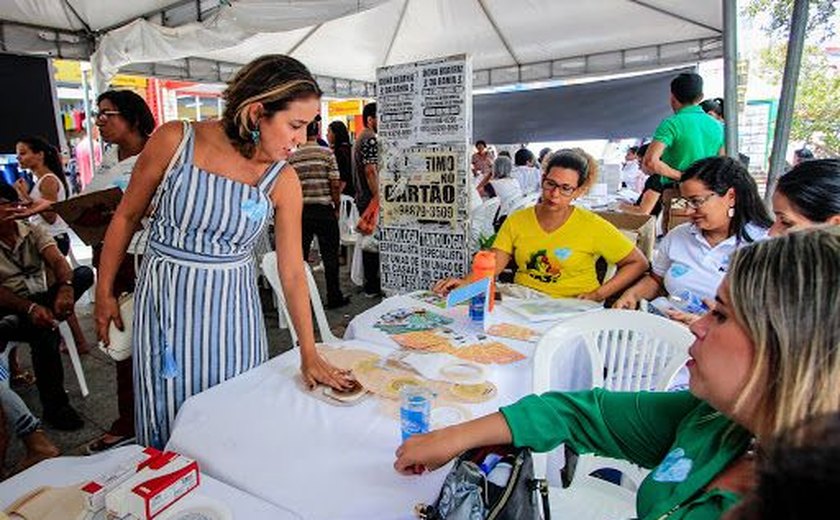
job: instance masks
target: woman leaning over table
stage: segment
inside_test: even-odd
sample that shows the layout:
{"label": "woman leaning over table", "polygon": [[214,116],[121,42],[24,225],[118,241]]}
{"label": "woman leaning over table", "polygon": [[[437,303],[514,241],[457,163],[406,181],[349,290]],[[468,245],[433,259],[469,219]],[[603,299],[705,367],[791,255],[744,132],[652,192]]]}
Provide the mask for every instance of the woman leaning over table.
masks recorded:
{"label": "woman leaning over table", "polygon": [[408,439],[396,452],[395,468],[402,473],[416,473],[437,468],[468,448],[508,443],[546,452],[565,442],[578,452],[624,459],[652,470],[639,487],[636,499],[638,519],[698,520],[717,519],[754,486],[754,449],[768,439],[810,417],[840,411],[840,350],[840,315],[836,310],[840,304],[840,228],[826,227],[753,244],[735,253],[730,271],[718,289],[715,309],[690,326],[696,338],[689,350],[690,392],[612,392],[601,389],[569,393],[555,392],[528,396],[492,415]]}
{"label": "woman leaning over table", "polygon": [[[696,161],[682,175],[679,188],[681,196],[686,200],[690,213],[691,222],[675,227],[662,240],[653,259],[652,272],[625,291],[615,304],[615,308],[636,309],[641,299],[651,300],[660,296],[685,294],[685,290],[703,300],[711,300],[726,272],[732,254],[739,248],[766,237],[772,221],[760,197],[755,182],[741,163],[728,157],[713,157]],[[674,319],[689,323],[699,316],[673,310],[668,313]]]}
{"label": "woman leaning over table", "polygon": [[772,199],[775,221],[770,230],[770,236],[777,236],[795,229],[801,229],[824,223],[827,224],[840,225],[840,159],[822,159],[801,162],[778,180]]}
{"label": "woman leaning over table", "polygon": [[[285,163],[292,149],[305,140],[305,127],[317,114],[322,93],[309,71],[297,60],[280,54],[260,57],[240,69],[224,93],[226,107],[221,119],[184,125],[180,122],[166,123],[154,133],[138,159],[125,194],[107,232],[102,255],[96,302],[96,319],[99,338],[107,343],[110,322],[122,326],[118,303],[112,289],[116,273],[135,229],[148,209],[157,188],[161,186],[149,226],[149,242],[137,280],[133,328],[136,432],[139,443],[161,448],[167,442],[176,413],[185,399],[263,363],[267,358],[267,342],[257,286],[253,250],[272,213],[275,221],[278,268],[293,323],[299,337],[302,378],[310,388],[321,382],[341,390],[351,386],[350,374],[332,366],[316,352],[301,245],[302,190],[295,171]],[[165,171],[174,157],[173,169]]]}
{"label": "woman leaning over table", "polygon": [[[504,270],[512,257],[518,266],[513,282],[543,292],[553,297],[578,297],[591,300],[602,301],[624,289],[648,269],[648,261],[635,245],[609,222],[589,211],[573,205],[573,201],[586,193],[595,180],[597,173],[597,165],[593,158],[580,149],[556,151],[546,158],[541,183],[541,199],[536,205],[512,213],[501,227],[493,245],[496,258],[496,275]],[[599,257],[617,265],[616,275],[602,285],[598,282],[595,265]],[[464,280],[450,278],[438,282],[434,287],[435,292],[444,293],[461,284]]]}

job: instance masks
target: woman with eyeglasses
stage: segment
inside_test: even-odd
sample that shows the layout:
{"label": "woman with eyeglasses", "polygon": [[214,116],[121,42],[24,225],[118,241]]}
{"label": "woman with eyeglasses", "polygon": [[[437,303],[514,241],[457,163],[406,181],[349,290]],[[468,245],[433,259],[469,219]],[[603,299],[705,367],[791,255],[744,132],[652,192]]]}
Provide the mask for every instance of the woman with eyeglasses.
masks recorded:
{"label": "woman with eyeglasses", "polygon": [[[661,296],[667,300],[657,300],[656,308],[665,312],[673,319],[687,323],[694,321],[703,310],[696,307],[711,306],[700,302],[712,299],[727,270],[731,255],[739,248],[766,237],[773,222],[762,201],[755,182],[741,163],[728,157],[711,157],[694,162],[682,175],[679,187],[681,195],[690,211],[691,222],[675,227],[662,240],[657,249],[651,272],[627,290],[614,304],[614,308],[635,309],[642,299],[653,300]],[[695,305],[693,311],[685,312],[691,302]]]}
{"label": "woman with eyeglasses", "polygon": [[779,179],[772,200],[775,221],[770,230],[771,237],[784,234],[793,229],[801,229],[820,224],[840,225],[840,159],[821,159],[801,162]]}
{"label": "woman with eyeglasses", "polygon": [[[95,115],[95,122],[102,138],[109,145],[104,154],[102,163],[97,170],[92,181],[85,189],[86,193],[117,187],[125,191],[138,158],[155,128],[155,120],[146,102],[137,94],[128,90],[111,90],[100,94],[97,100],[98,111]],[[118,416],[107,431],[87,445],[86,452],[93,454],[122,445],[134,439],[134,400],[132,358],[114,362],[116,370]],[[134,290],[136,276],[135,264],[139,265],[145,246],[145,233],[143,229],[135,232],[126,253],[116,273],[111,293],[116,297]],[[93,265],[99,268],[103,244],[98,244],[93,247]],[[113,212],[89,216],[109,221],[112,217]],[[149,223],[144,219],[143,228]]]}
{"label": "woman with eyeglasses", "polygon": [[[556,151],[546,158],[541,183],[541,199],[536,205],[514,212],[505,220],[492,246],[496,256],[496,274],[501,273],[513,257],[518,267],[513,282],[556,297],[576,297],[597,301],[603,301],[627,287],[648,269],[648,261],[632,242],[610,223],[592,212],[573,205],[575,199],[585,194],[594,182],[597,175],[597,162],[581,149]],[[595,265],[599,257],[618,266],[615,276],[602,285],[598,281]],[[451,278],[438,282],[432,289],[439,293],[444,293],[461,284],[463,280]]]}

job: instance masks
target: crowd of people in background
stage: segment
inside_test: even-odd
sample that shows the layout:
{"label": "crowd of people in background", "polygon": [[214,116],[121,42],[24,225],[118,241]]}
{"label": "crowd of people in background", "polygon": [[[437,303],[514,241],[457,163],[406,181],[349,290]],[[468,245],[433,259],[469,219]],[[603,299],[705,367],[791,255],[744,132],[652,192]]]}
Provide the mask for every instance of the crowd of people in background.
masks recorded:
{"label": "crowd of people in background", "polygon": [[[729,518],[761,518],[791,454],[813,449],[813,437],[836,431],[838,367],[837,287],[840,282],[840,159],[815,159],[808,148],[796,150],[793,167],[773,187],[771,216],[743,159],[725,157],[723,99],[703,99],[703,81],[697,74],[680,74],[671,81],[669,99],[673,113],[652,130],[651,140],[625,150],[620,183],[639,197],[617,208],[628,213],[658,216],[668,191],[682,202],[688,222],[662,230],[652,259],[609,221],[577,204],[599,180],[599,163],[582,149],[496,151],[479,139],[468,164],[477,197],[499,199],[493,248],[497,276],[512,268],[512,282],[548,297],[585,299],[635,311],[645,302],[701,300],[694,312],[655,305],[653,310],[689,327],[697,339],[690,352],[690,392],[616,395],[600,390],[530,396],[489,416],[408,440],[397,452],[396,469],[406,474],[440,466],[467,448],[505,442],[544,450],[565,442],[582,450],[626,459],[655,469],[639,490],[639,516],[691,511],[699,518],[716,518],[746,497]],[[316,351],[304,262],[316,237],[326,280],[326,308],[337,310],[351,301],[341,286],[339,224],[343,196],[352,200],[363,219],[378,212],[381,163],[376,102],[365,105],[355,135],[338,119],[322,127],[319,86],[303,64],[286,56],[270,54],[242,67],[224,92],[226,107],[219,120],[166,123],[158,128],[146,103],[131,91],[107,91],[97,98],[96,126],[107,148],[85,192],[119,188],[123,197],[115,213],[97,216],[110,224],[102,243],[93,245],[93,266],[97,271],[95,314],[97,338],[107,348],[111,327],[132,329],[133,357],[116,363],[118,418],[104,434],[87,445],[94,454],[132,441],[162,448],[168,440],[175,415],[186,398],[266,362],[267,342],[253,260],[258,241],[272,226],[278,271],[301,352],[301,377],[310,388],[322,384],[344,391],[353,385],[352,374],[333,366]],[[34,374],[25,374],[8,352],[12,381],[37,385],[45,422],[63,431],[81,428],[83,422],[64,392],[58,323],[66,319],[82,352],[88,344],[72,312],[77,299],[94,283],[92,268],[70,266],[70,229],[51,207],[72,195],[57,150],[40,138],[22,137],[16,146],[20,165],[33,173],[34,183],[0,184],[0,352],[13,340],[30,344]],[[22,468],[59,452],[16,392],[0,383],[0,461],[12,433],[27,447]],[[704,470],[678,482],[656,477],[676,444]],[[364,296],[382,296],[377,249],[363,247]],[[654,436],[632,443],[625,433],[642,427],[648,413],[661,418]],[[134,318],[120,314],[120,294],[135,292]],[[444,295],[467,280],[446,277],[431,288]],[[756,442],[767,446],[772,457],[754,465]],[[807,435],[795,433],[818,417],[827,418]],[[616,267],[608,277],[598,271],[599,258]]]}

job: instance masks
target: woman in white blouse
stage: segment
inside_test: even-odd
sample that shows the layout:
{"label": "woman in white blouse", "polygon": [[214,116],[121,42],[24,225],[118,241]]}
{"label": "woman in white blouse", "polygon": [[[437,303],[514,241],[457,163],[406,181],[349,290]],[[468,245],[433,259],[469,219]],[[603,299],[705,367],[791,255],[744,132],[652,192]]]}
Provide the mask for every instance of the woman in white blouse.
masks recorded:
{"label": "woman in white blouse", "polygon": [[[689,298],[700,301],[713,299],[718,286],[726,273],[731,254],[740,247],[764,238],[773,222],[759,195],[755,182],[741,163],[728,157],[712,157],[695,162],[682,174],[679,190],[690,211],[691,222],[676,227],[664,237],[655,254],[651,272],[624,292],[615,304],[615,308],[636,309],[641,299],[652,300],[661,296],[668,296],[673,301],[683,301]],[[674,309],[667,311],[671,318],[691,322],[697,316]]]}
{"label": "woman in white blouse", "polygon": [[[117,187],[124,191],[128,183],[134,166],[155,127],[154,118],[146,103],[139,95],[127,90],[111,90],[101,94],[97,100],[98,110],[95,121],[102,138],[109,146],[104,155],[103,160],[85,191],[91,192]],[[118,417],[107,431],[87,445],[87,452],[93,454],[127,443],[135,438],[134,425],[134,404],[132,359],[116,361]],[[133,291],[136,277],[135,269],[145,249],[145,233],[140,229],[134,235],[114,280],[113,291],[117,298],[121,293]],[[98,268],[103,244],[93,246],[93,264]],[[109,220],[112,214],[100,214],[99,218]]]}

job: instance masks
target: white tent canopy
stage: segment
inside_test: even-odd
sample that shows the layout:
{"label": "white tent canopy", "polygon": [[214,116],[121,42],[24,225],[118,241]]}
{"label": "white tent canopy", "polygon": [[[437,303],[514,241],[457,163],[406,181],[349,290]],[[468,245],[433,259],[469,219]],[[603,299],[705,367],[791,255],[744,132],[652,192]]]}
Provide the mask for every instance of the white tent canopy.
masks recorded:
{"label": "white tent canopy", "polygon": [[[287,53],[303,61],[317,75],[346,80],[333,83],[334,90],[368,91],[366,83],[374,81],[376,67],[459,53],[472,55],[476,86],[495,85],[645,69],[710,59],[721,56],[722,9],[720,0],[481,0],[244,0],[221,2],[217,0],[133,0],[129,3],[100,0],[0,0],[0,16],[3,20],[3,49],[10,52],[82,54],[89,41],[97,41],[92,63],[104,80],[120,69],[197,79],[224,80],[239,65],[265,53]],[[39,27],[56,29],[54,33],[34,30]]]}

